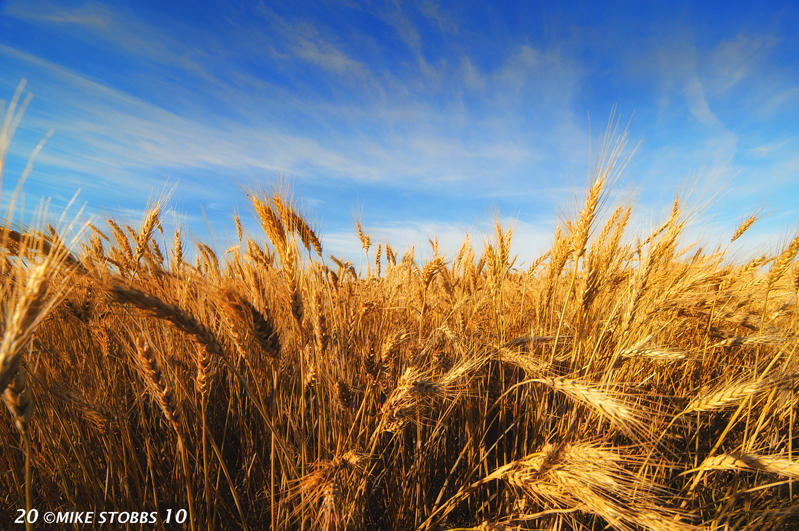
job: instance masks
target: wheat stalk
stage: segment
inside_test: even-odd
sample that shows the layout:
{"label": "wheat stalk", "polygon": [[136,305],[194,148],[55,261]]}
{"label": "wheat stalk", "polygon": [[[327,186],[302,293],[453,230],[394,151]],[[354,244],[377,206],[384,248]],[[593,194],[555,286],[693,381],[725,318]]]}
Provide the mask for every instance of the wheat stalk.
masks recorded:
{"label": "wheat stalk", "polygon": [[140,337],[135,338],[136,356],[136,360],[143,374],[149,390],[150,394],[163,413],[165,418],[178,433],[180,429],[178,422],[179,414],[173,390],[164,376],[162,372],[161,367],[148,343]]}
{"label": "wheat stalk", "polygon": [[724,385],[698,396],[689,402],[683,413],[689,413],[710,412],[733,406],[750,397],[774,385],[776,380],[772,378],[758,378],[760,379],[747,380]]}
{"label": "wheat stalk", "polygon": [[640,437],[646,432],[646,424],[645,419],[653,412],[644,412],[639,404],[635,406],[627,401],[606,391],[593,386],[583,381],[562,377],[548,377],[529,380],[533,382],[543,383],[551,388],[568,396],[573,400],[590,408],[605,416],[621,431],[631,437],[635,436]]}
{"label": "wheat stalk", "polygon": [[799,478],[799,462],[780,456],[766,456],[754,454],[718,454],[707,458],[695,469],[690,470],[685,473],[715,470],[728,470],[732,471],[749,470],[757,470],[795,479]]}

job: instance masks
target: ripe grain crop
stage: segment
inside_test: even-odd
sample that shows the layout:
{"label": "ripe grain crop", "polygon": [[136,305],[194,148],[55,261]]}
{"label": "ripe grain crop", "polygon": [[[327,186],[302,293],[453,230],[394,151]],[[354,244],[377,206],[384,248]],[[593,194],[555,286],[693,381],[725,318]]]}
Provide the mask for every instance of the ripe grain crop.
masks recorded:
{"label": "ripe grain crop", "polygon": [[[539,257],[511,254],[512,232],[499,225],[483,247],[467,238],[454,258],[441,254],[433,239],[429,261],[408,250],[400,262],[390,243],[372,238],[360,223],[355,228],[368,264],[360,270],[343,257],[325,256],[321,237],[290,199],[276,192],[248,194],[261,228],[253,234],[233,215],[230,228],[238,243],[224,253],[202,243],[189,250],[179,228],[169,243],[160,228],[163,204],[149,209],[138,228],[111,219],[73,238],[68,228],[0,227],[2,318],[0,390],[10,415],[1,423],[0,522],[13,517],[17,508],[162,511],[166,508],[187,509],[189,529],[687,529],[796,528],[797,520],[797,349],[797,237],[774,254],[738,264],[721,248],[708,253],[685,242],[686,211],[678,200],[657,230],[647,233],[631,225],[632,204],[607,209],[608,187],[623,161],[619,144],[610,141],[575,218],[558,224],[551,249]],[[758,219],[751,215],[728,239],[734,241]]]}

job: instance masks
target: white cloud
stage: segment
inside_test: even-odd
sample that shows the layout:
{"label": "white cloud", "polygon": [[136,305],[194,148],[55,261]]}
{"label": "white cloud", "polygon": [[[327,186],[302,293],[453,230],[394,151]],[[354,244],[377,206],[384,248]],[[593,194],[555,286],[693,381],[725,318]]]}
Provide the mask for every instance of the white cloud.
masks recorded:
{"label": "white cloud", "polygon": [[684,94],[690,110],[693,115],[703,124],[707,126],[715,125],[719,125],[720,122],[710,109],[705,96],[704,88],[698,77],[693,77],[686,81]]}
{"label": "white cloud", "polygon": [[442,12],[441,7],[438,2],[426,0],[420,4],[420,11],[431,21],[435,22],[441,32],[456,34],[459,32],[459,26],[457,20],[448,13]]}
{"label": "white cloud", "polygon": [[[540,141],[561,143],[554,154],[568,157],[584,150],[586,144],[575,145],[569,135],[585,136],[575,122],[571,106],[579,75],[576,68],[555,52],[542,53],[527,46],[520,46],[493,70],[474,73],[489,83],[473,96],[478,103],[465,114],[463,109],[440,107],[422,97],[401,97],[383,101],[301,103],[287,102],[286,111],[326,122],[340,121],[345,127],[356,128],[356,134],[327,135],[324,128],[287,133],[281,120],[268,124],[247,121],[259,116],[274,114],[278,101],[243,101],[239,109],[243,118],[210,116],[160,107],[88,78],[83,74],[1,44],[0,53],[36,70],[32,84],[41,99],[58,93],[60,107],[40,116],[38,124],[56,127],[58,138],[67,138],[76,147],[63,165],[76,171],[110,177],[104,168],[127,172],[156,168],[225,168],[237,171],[289,172],[301,178],[320,174],[337,179],[400,184],[407,186],[439,185],[446,181],[477,184],[485,191],[487,172],[494,174],[498,185],[524,166],[539,161],[546,146],[537,145]],[[315,28],[304,28],[299,42],[307,59],[328,63],[328,68],[366,71],[323,38]],[[535,106],[547,106],[540,115],[557,134],[538,137],[542,132],[522,126],[516,105],[521,94]],[[360,120],[385,132],[386,136],[357,134]],[[458,71],[448,73],[464,84]],[[387,80],[389,88],[398,80]],[[46,161],[55,164],[55,156]],[[235,107],[235,100],[226,103]]]}
{"label": "white cloud", "polygon": [[[38,96],[22,127],[56,128],[56,135],[38,160],[62,189],[81,182],[139,198],[161,183],[156,174],[199,174],[196,179],[183,178],[177,196],[219,200],[220,189],[239,190],[230,177],[246,180],[286,172],[298,180],[362,185],[380,193],[413,192],[475,201],[496,197],[496,204],[523,197],[564,207],[572,197],[563,181],[579,182],[588,165],[587,146],[596,133],[586,130],[586,102],[592,105],[594,79],[605,84],[603,65],[584,59],[571,42],[534,43],[525,36],[506,37],[501,47],[482,49],[483,43],[432,1],[411,10],[392,6],[373,15],[389,26],[388,38],[399,42],[399,49],[389,48],[356,27],[336,28],[331,21],[289,19],[264,6],[260,17],[231,16],[203,41],[182,21],[149,20],[126,8],[88,2],[70,8],[51,0],[32,0],[27,3],[11,2],[3,13],[42,31],[110,48],[125,60],[149,66],[136,79],[104,78],[102,69],[73,70],[0,43],[0,61],[17,64],[11,71],[30,71],[30,87]],[[760,96],[753,101],[771,113],[790,107],[798,94],[792,74],[762,77],[772,40],[760,36],[737,36],[708,49],[695,46],[692,34],[666,28],[650,49],[627,51],[622,74],[655,83],[635,105],[659,105],[665,132],[653,132],[660,144],[634,158],[644,170],[630,177],[642,188],[668,197],[676,182],[705,167],[703,177],[735,175],[740,130],[736,121],[749,119],[746,109],[732,118],[728,112],[730,95],[744,89]],[[376,227],[399,241],[418,242],[417,250],[427,249],[426,236],[438,231],[442,241],[458,246],[464,231],[479,232],[479,226],[423,222]],[[331,245],[351,252],[360,248],[352,233],[331,234]],[[539,232],[519,221],[518,238],[535,247]],[[766,159],[786,144],[772,143],[751,148],[750,153]],[[613,99],[640,93],[628,92],[623,79],[610,81]],[[796,163],[784,160],[778,174],[787,180]],[[330,206],[330,198],[320,191],[320,204]],[[429,46],[443,36],[442,46]]]}
{"label": "white cloud", "polygon": [[706,71],[706,75],[712,82],[713,89],[717,92],[724,93],[737,86],[745,79],[761,68],[775,42],[774,36],[766,35],[756,37],[740,34],[732,38],[721,42],[708,53]]}
{"label": "white cloud", "polygon": [[340,50],[327,43],[322,44],[300,37],[294,50],[297,56],[323,68],[331,70],[339,74],[356,74],[360,77],[364,77],[366,71],[363,64],[355,60],[348,56]]}
{"label": "white cloud", "polygon": [[185,41],[171,36],[129,12],[121,12],[118,7],[112,8],[102,2],[86,1],[78,5],[67,5],[49,0],[27,0],[23,2],[11,2],[3,14],[25,21],[53,27],[70,34],[70,37],[87,41],[95,45],[99,40],[123,50],[136,58],[144,58],[163,64],[180,67],[209,80],[213,79],[195,55],[195,49],[187,45]]}
{"label": "white cloud", "polygon": [[789,143],[796,139],[798,136],[792,136],[783,140],[767,144],[763,144],[750,149],[749,152],[760,157],[765,157],[770,155],[774,152],[778,151]]}
{"label": "white cloud", "polygon": [[791,86],[793,87],[786,88],[772,94],[766,101],[764,107],[764,112],[767,117],[775,113],[780,110],[785,110],[785,107],[799,102],[799,86]]}
{"label": "white cloud", "polygon": [[97,170],[97,165],[105,165],[109,168],[127,169],[169,167],[191,168],[222,167],[236,169],[255,168],[263,170],[294,170],[307,161],[337,175],[348,174],[355,178],[367,179],[378,173],[375,169],[348,158],[310,138],[294,136],[265,128],[256,128],[247,124],[230,122],[221,127],[210,125],[196,119],[180,116],[127,94],[96,82],[68,69],[0,44],[0,54],[22,60],[42,74],[31,87],[46,94],[61,93],[62,98],[57,113],[38,119],[56,128],[57,133],[83,145],[89,152],[75,152],[63,162],[75,169]]}

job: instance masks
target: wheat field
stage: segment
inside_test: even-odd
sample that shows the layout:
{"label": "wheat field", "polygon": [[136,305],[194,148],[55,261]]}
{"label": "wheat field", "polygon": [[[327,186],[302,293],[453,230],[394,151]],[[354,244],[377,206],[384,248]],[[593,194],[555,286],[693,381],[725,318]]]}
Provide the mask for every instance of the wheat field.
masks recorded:
{"label": "wheat field", "polygon": [[[127,511],[186,510],[185,529],[482,529],[786,529],[798,526],[795,412],[797,406],[798,236],[777,251],[740,264],[730,258],[728,246],[706,251],[685,240],[688,211],[676,199],[670,214],[653,232],[630,226],[632,205],[608,206],[608,195],[620,158],[613,148],[599,159],[582,207],[556,229],[552,248],[540,257],[511,256],[512,231],[498,224],[489,242],[476,246],[467,238],[454,256],[442,256],[434,239],[427,260],[375,240],[358,224],[363,266],[324,253],[317,233],[286,195],[275,190],[248,194],[261,229],[248,233],[237,216],[229,224],[236,243],[226,251],[191,243],[160,225],[164,205],[156,204],[136,228],[108,219],[83,226],[1,227],[2,327],[0,390],[9,413],[0,426],[0,521],[11,521],[20,508]],[[758,219],[750,215],[728,239],[733,243]]]}

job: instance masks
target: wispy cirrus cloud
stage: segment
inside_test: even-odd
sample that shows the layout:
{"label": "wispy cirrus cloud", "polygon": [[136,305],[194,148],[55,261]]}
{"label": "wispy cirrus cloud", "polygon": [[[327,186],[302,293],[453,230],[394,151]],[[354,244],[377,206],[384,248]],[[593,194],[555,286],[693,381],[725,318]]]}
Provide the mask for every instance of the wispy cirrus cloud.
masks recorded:
{"label": "wispy cirrus cloud", "polygon": [[695,118],[699,120],[702,124],[707,126],[716,125],[721,125],[718,119],[710,109],[705,96],[705,91],[702,83],[697,77],[693,77],[685,83],[685,96],[691,112]]}
{"label": "wispy cirrus cloud", "polygon": [[[516,167],[534,155],[519,141],[500,134],[510,123],[504,119],[523,88],[534,88],[540,97],[551,100],[554,94],[564,94],[571,74],[555,59],[539,60],[529,46],[523,46],[494,71],[481,74],[490,90],[505,86],[507,90],[490,92],[495,100],[468,112],[456,105],[449,108],[437,108],[428,102],[417,102],[418,113],[408,115],[406,99],[400,97],[396,106],[366,101],[361,112],[368,115],[370,106],[376,106],[375,115],[390,121],[389,125],[371,124],[386,131],[382,139],[371,139],[355,132],[351,138],[324,138],[311,128],[300,135],[285,133],[278,124],[262,126],[244,121],[208,121],[207,117],[182,114],[145,102],[122,91],[101,84],[65,67],[5,46],[1,51],[54,77],[52,84],[65,83],[76,97],[69,102],[73,120],[55,126],[75,139],[83,137],[95,152],[107,153],[112,167],[133,167],[143,164],[165,167],[198,167],[221,166],[293,172],[302,175],[304,169],[319,168],[329,175],[367,181],[403,181],[472,180],[483,177],[474,172]],[[363,70],[362,66],[321,40],[312,45],[310,40],[301,37],[296,52],[302,58],[326,63],[326,68]],[[347,115],[354,105],[347,100],[298,110],[300,114],[314,112],[323,119],[338,117],[347,130]],[[472,122],[480,120],[479,134],[451,130],[452,122]],[[531,85],[532,78],[548,74],[561,91]],[[567,97],[546,114],[570,115]],[[267,113],[267,109],[255,107],[247,110],[252,114]]]}
{"label": "wispy cirrus cloud", "polygon": [[748,151],[760,157],[764,157],[769,155],[784,148],[784,147],[798,138],[797,136],[792,136],[783,140],[776,142],[760,145],[752,148]]}
{"label": "wispy cirrus cloud", "polygon": [[[429,213],[451,204],[436,220],[445,232],[495,209],[534,226],[571,200],[563,184],[582,184],[589,165],[588,144],[593,146],[612,105],[621,104],[624,118],[636,110],[630,137],[644,141],[621,186],[642,189],[641,200],[647,207],[693,177],[725,179],[734,190],[728,210],[751,198],[766,200],[765,182],[785,192],[793,164],[788,141],[799,113],[798,78],[785,61],[796,48],[779,24],[793,15],[784,11],[769,30],[731,20],[714,33],[703,32],[689,8],[683,18],[667,12],[650,20],[629,20],[609,7],[601,13],[573,6],[552,15],[524,5],[470,8],[427,2],[407,7],[388,3],[318,5],[313,9],[285,4],[206,5],[190,17],[168,5],[83,2],[67,5],[48,0],[9,1],[0,12],[0,65],[5,67],[0,87],[10,93],[17,77],[27,76],[37,97],[22,128],[16,155],[20,159],[47,128],[56,128],[32,182],[44,193],[83,185],[91,202],[142,201],[166,180],[180,183],[175,197],[186,196],[195,215],[203,201],[235,206],[240,182],[258,182],[288,173],[301,190],[312,193],[320,211],[340,234],[357,204],[377,226],[392,228],[391,220],[430,219]],[[418,235],[395,230],[395,237],[419,240]],[[626,30],[641,26],[640,35]]]}
{"label": "wispy cirrus cloud", "polygon": [[33,0],[24,2],[12,2],[3,10],[3,15],[40,26],[45,26],[51,31],[60,31],[68,34],[73,38],[93,44],[100,42],[125,51],[129,56],[140,60],[144,59],[185,69],[205,77],[209,77],[198,58],[192,57],[191,48],[168,32],[160,31],[155,27],[136,16],[131,10],[91,0],[69,5],[49,0]]}

